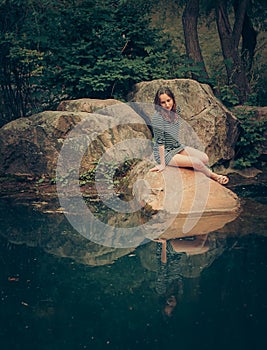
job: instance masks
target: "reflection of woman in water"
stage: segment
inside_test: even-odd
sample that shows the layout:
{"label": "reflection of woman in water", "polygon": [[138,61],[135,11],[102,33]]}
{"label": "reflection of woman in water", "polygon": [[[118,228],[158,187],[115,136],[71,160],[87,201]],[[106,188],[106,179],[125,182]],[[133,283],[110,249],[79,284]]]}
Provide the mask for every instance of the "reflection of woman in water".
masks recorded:
{"label": "reflection of woman in water", "polygon": [[152,128],[153,128],[155,144],[154,149],[154,157],[158,164],[150,170],[160,172],[164,170],[167,165],[178,167],[187,167],[192,168],[203,173],[207,176],[221,184],[226,184],[229,180],[227,176],[216,174],[207,167],[208,161],[208,156],[199,150],[180,144],[178,139],[179,127],[180,108],[176,104],[174,95],[168,87],[162,87],[157,92],[154,99],[154,103],[156,108],[156,112],[152,119]]}
{"label": "reflection of woman in water", "polygon": [[179,238],[168,240],[158,238],[160,239],[153,240],[158,243],[157,248],[157,253],[160,263],[158,277],[156,285],[157,293],[161,295],[163,306],[163,312],[164,316],[171,317],[183,294],[183,277],[181,267],[181,259],[187,256],[202,254],[209,250],[209,244],[207,239],[208,235],[199,235],[199,236]]}

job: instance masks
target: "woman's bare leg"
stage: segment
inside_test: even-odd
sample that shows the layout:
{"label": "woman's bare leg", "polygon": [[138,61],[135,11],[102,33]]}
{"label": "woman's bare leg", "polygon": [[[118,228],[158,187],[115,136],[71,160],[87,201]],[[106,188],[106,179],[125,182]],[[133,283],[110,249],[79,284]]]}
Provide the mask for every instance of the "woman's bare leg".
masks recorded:
{"label": "woman's bare leg", "polygon": [[209,250],[209,246],[207,241],[208,235],[209,234],[206,234],[202,235],[197,235],[193,241],[186,240],[182,239],[172,239],[171,242],[173,249],[177,252],[185,252],[189,255],[201,254],[204,253]]}
{"label": "woman's bare leg", "polygon": [[181,167],[186,167],[192,168],[203,173],[207,176],[220,183],[220,184],[224,184],[228,183],[229,180],[227,176],[220,175],[213,172],[209,169],[206,165],[208,161],[208,158],[206,154],[190,147],[186,147],[185,149],[178,154],[175,155],[171,160],[168,165],[172,166]]}
{"label": "woman's bare leg", "polygon": [[204,163],[206,165],[208,164],[209,160],[209,158],[206,153],[203,152],[199,150],[195,149],[191,147],[187,147],[187,145],[184,150],[180,152],[180,154],[189,156],[194,157],[198,159]]}
{"label": "woman's bare leg", "polygon": [[206,176],[211,177],[212,175],[212,171],[208,168],[205,165],[202,161],[195,157],[189,156],[182,154],[183,151],[178,154],[175,155],[171,160],[168,165],[171,166],[179,167],[192,168],[198,171],[199,171],[203,172]]}

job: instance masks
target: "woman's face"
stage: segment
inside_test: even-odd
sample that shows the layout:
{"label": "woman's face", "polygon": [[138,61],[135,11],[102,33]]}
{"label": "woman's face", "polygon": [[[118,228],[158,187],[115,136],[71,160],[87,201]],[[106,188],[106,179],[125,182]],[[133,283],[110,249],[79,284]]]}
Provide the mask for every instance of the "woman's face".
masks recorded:
{"label": "woman's face", "polygon": [[173,99],[171,97],[164,93],[159,96],[159,100],[160,106],[168,110],[169,111],[171,111],[173,107],[174,103]]}

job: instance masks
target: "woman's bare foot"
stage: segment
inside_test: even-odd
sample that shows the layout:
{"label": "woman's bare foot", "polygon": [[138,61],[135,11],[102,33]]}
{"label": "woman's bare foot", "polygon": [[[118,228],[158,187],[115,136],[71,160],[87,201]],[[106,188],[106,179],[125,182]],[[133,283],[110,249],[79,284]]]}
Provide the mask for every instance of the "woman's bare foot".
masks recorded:
{"label": "woman's bare foot", "polygon": [[219,184],[224,185],[228,183],[229,182],[229,178],[228,177],[224,175],[214,174],[214,176],[212,176],[212,179],[218,182]]}

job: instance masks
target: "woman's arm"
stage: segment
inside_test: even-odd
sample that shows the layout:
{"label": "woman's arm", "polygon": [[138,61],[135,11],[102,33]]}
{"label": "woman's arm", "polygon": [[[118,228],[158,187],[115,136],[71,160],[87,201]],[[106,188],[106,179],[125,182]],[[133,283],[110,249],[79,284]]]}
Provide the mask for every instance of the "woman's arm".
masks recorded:
{"label": "woman's arm", "polygon": [[165,147],[164,145],[159,145],[159,151],[160,161],[160,165],[157,166],[157,171],[161,171],[165,169],[166,166],[165,161],[164,153]]}
{"label": "woman's arm", "polygon": [[162,116],[161,116],[157,113],[153,116],[152,121],[152,126],[154,134],[154,138],[155,142],[159,149],[160,163],[160,164],[149,170],[151,171],[155,171],[159,172],[165,169],[166,166],[165,161],[164,153],[165,149],[164,143],[165,141],[164,128],[164,124]]}
{"label": "woman's arm", "polygon": [[160,164],[159,164],[149,170],[152,172],[160,172],[164,170],[166,166],[165,162],[164,151],[165,147],[164,145],[160,145],[158,146],[159,148]]}

